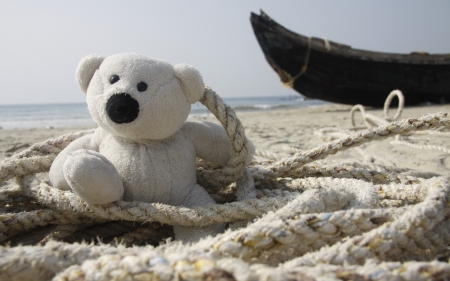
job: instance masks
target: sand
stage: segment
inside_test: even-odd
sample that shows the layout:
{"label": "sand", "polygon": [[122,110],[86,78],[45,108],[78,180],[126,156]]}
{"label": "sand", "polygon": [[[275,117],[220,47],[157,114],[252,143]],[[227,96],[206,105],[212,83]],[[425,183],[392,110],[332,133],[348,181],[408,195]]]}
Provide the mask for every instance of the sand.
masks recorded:
{"label": "sand", "polygon": [[[319,129],[329,127],[347,129],[352,128],[349,111],[352,106],[342,105],[328,105],[315,107],[244,113],[237,113],[245,128],[247,136],[255,145],[258,150],[269,151],[285,157],[292,154],[284,149],[288,146],[295,147],[302,150],[313,148],[329,140],[329,135],[318,135]],[[417,149],[404,146],[391,144],[393,137],[385,140],[377,141],[366,144],[362,147],[366,155],[366,159],[354,148],[328,157],[324,161],[362,162],[367,160],[368,155],[372,163],[433,172],[443,175],[450,175],[450,161],[449,154],[441,151]],[[0,130],[0,161],[26,148],[31,144],[71,132],[74,132],[94,127],[66,127],[50,129],[45,128]],[[429,113],[444,112],[450,112],[450,105],[410,107],[404,109],[401,119],[405,118],[418,117]],[[431,144],[450,148],[448,137],[437,137],[423,136],[421,140],[411,139],[417,144]],[[366,111],[379,117],[383,116],[382,109],[370,109]],[[361,116],[358,112],[356,116],[357,126],[362,128],[363,124]],[[216,121],[215,117],[211,115],[200,120]],[[395,114],[395,109],[391,109],[391,116]]]}

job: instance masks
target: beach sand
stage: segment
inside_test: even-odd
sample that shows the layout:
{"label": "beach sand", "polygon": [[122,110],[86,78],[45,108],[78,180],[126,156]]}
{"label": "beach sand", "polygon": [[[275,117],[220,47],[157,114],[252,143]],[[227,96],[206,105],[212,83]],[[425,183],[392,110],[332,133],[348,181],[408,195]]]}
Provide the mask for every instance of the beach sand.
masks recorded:
{"label": "beach sand", "polygon": [[[238,113],[239,118],[244,126],[247,136],[255,145],[258,150],[271,152],[281,156],[288,156],[293,154],[284,149],[288,146],[304,150],[311,149],[329,140],[330,136],[318,134],[320,128],[331,127],[345,129],[352,128],[349,111],[352,106],[342,105],[327,105],[312,107],[245,113]],[[450,161],[449,154],[438,150],[426,150],[391,144],[392,138],[375,141],[361,146],[366,155],[364,156],[355,149],[351,149],[329,156],[324,161],[361,162],[366,161],[369,156],[371,163],[433,172],[443,175],[450,175]],[[7,158],[33,144],[71,132],[75,132],[94,127],[65,127],[50,129],[44,128],[0,130],[0,160]],[[409,107],[404,110],[400,119],[422,116],[429,113],[444,112],[450,112],[450,105],[436,105],[432,106]],[[449,147],[448,137],[422,136],[423,140],[412,140],[419,144],[428,144]],[[369,109],[365,111],[379,117],[383,117],[383,109]],[[364,124],[359,112],[355,114],[358,127],[362,128]],[[191,119],[198,120],[217,121],[211,113],[210,117]],[[396,109],[391,109],[390,116],[394,115]]]}

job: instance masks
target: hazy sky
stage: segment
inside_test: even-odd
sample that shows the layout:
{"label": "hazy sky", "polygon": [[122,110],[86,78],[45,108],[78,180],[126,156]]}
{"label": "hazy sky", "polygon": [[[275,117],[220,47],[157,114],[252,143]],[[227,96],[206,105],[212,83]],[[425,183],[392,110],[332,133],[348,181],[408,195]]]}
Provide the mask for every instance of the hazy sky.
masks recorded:
{"label": "hazy sky", "polygon": [[260,8],[285,27],[307,36],[323,37],[361,49],[389,52],[404,53],[421,50],[431,53],[450,53],[450,1],[400,0],[295,1],[272,0],[268,1],[235,0],[219,1],[180,1],[44,1],[0,1],[0,104],[84,102],[85,97],[75,82],[75,70],[79,60],[85,55],[93,53],[108,55],[124,52],[137,52],[175,64],[183,62],[193,65],[201,72],[206,83],[224,97],[251,96],[269,96],[295,94],[294,90],[285,90],[279,80],[266,61],[252,31],[249,19],[251,12],[259,12]]}

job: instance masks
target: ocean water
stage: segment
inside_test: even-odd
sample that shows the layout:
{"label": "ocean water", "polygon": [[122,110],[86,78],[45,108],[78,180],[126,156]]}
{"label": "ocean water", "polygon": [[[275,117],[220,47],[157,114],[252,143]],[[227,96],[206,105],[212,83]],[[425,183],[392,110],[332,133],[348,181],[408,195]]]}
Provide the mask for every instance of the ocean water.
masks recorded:
{"label": "ocean water", "polygon": [[[75,126],[96,125],[91,117],[87,107],[86,103],[71,103],[69,104],[41,104],[19,105],[0,105],[0,127],[4,129],[21,128],[53,128],[71,126]],[[324,105],[329,103],[318,100],[306,100],[300,95],[293,95],[289,96],[233,98],[223,98],[226,103],[233,108],[237,113],[241,112],[264,111],[287,108],[315,106],[316,105]],[[191,116],[207,116],[212,114],[207,108],[200,103],[192,104],[191,111]]]}
{"label": "ocean water", "polygon": [[87,107],[86,103],[69,103],[67,104],[48,104],[0,105],[0,125],[3,129],[22,128],[39,128],[44,127],[48,128],[53,127],[78,126],[91,125],[95,125],[95,123],[91,117]]}

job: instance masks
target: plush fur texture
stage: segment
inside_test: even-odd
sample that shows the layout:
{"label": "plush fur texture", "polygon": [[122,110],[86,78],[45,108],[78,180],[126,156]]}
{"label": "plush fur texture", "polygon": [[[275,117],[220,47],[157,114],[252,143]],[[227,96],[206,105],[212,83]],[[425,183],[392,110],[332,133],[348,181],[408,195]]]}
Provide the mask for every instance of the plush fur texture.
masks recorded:
{"label": "plush fur texture", "polygon": [[[230,158],[231,145],[224,129],[219,125],[206,122],[185,122],[190,112],[190,106],[201,98],[204,90],[204,84],[200,73],[193,67],[183,64],[173,66],[166,62],[131,53],[125,53],[107,57],[91,55],[82,59],[77,69],[76,75],[79,86],[87,95],[87,102],[90,113],[99,126],[95,133],[81,138],[73,142],[57,156],[49,172],[51,183],[58,188],[67,190],[71,189],[89,204],[104,204],[118,200],[154,202],[187,207],[216,204],[203,188],[196,183],[196,156],[225,166]],[[174,226],[176,238],[185,241],[195,241],[204,236],[215,234],[224,230],[222,223],[201,228]],[[249,141],[250,149],[255,150]],[[253,157],[251,152],[248,161]]]}

